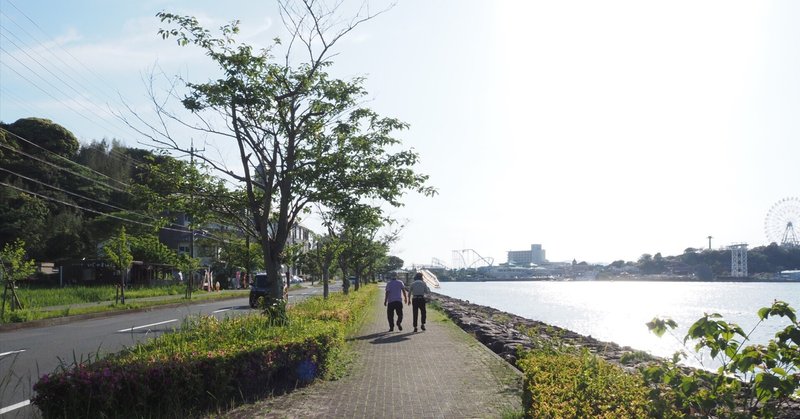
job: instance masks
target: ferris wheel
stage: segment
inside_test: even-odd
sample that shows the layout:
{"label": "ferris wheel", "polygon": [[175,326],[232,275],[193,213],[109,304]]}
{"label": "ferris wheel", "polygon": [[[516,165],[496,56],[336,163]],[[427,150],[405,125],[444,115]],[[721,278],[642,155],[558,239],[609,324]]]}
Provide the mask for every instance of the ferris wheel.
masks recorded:
{"label": "ferris wheel", "polygon": [[792,197],[782,199],[772,206],[767,215],[765,221],[765,230],[767,238],[771,244],[773,242],[780,245],[789,247],[800,246],[800,239],[795,231],[795,227],[800,228],[800,198]]}

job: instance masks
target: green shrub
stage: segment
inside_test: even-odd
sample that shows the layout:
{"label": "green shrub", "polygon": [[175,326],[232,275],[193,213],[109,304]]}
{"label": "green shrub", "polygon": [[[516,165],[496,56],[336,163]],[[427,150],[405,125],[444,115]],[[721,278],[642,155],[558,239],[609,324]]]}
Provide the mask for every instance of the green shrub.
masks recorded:
{"label": "green shrub", "polygon": [[648,390],[640,377],[628,374],[618,366],[610,364],[585,350],[579,353],[545,350],[528,352],[518,363],[524,374],[523,404],[526,417],[545,418],[639,418],[652,417],[649,409]]}
{"label": "green shrub", "polygon": [[[312,381],[326,372],[331,356],[343,346],[345,333],[363,314],[368,302],[376,298],[377,287],[364,287],[362,291],[334,297],[326,301],[316,297],[288,308],[289,321],[280,326],[260,313],[221,320],[208,316],[186,321],[180,331],[164,335],[99,361],[78,363],[43,376],[33,387],[37,394],[32,401],[46,417],[181,417],[201,415],[205,412],[225,409],[243,401],[252,400],[276,392],[283,392]],[[330,312],[343,314],[331,317]]]}
{"label": "green shrub", "polygon": [[13,311],[9,310],[4,314],[7,319],[7,322],[13,323],[18,322],[24,322],[29,321],[35,318],[34,314],[31,310],[23,309],[13,310]]}
{"label": "green shrub", "polygon": [[[655,335],[662,336],[668,332],[684,344],[694,342],[694,351],[707,350],[711,358],[721,365],[713,372],[701,369],[687,370],[678,365],[686,356],[686,352],[680,351],[674,354],[671,360],[642,369],[644,379],[656,391],[669,391],[674,397],[676,405],[688,414],[712,417],[774,417],[795,398],[800,397],[800,325],[794,309],[784,302],[776,301],[769,307],[761,308],[758,312],[759,321],[748,334],[739,325],[725,321],[719,313],[705,314],[691,326],[682,341],[669,330],[677,328],[677,323],[670,319],[655,318],[646,325]],[[768,319],[777,316],[790,323],[775,334],[766,345],[749,343],[752,332]]]}

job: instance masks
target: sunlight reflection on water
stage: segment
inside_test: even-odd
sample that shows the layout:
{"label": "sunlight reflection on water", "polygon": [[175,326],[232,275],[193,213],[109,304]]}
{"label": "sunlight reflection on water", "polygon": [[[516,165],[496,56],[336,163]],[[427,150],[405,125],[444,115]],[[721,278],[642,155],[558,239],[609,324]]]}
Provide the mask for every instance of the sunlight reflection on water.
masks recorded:
{"label": "sunlight reflection on water", "polygon": [[[532,282],[443,282],[437,292],[564,328],[602,340],[646,351],[655,355],[667,357],[683,347],[678,340],[668,335],[659,338],[649,332],[644,324],[656,317],[670,317],[679,324],[674,334],[682,339],[691,324],[705,313],[720,313],[726,321],[738,323],[747,333],[757,324],[757,309],[771,305],[775,299],[786,301],[795,309],[800,309],[800,283],[669,282],[549,281]],[[789,322],[772,318],[759,326],[752,336],[752,343],[764,343]],[[685,363],[694,366],[701,366],[700,360],[690,359]],[[702,364],[707,368],[712,366],[706,359]]]}

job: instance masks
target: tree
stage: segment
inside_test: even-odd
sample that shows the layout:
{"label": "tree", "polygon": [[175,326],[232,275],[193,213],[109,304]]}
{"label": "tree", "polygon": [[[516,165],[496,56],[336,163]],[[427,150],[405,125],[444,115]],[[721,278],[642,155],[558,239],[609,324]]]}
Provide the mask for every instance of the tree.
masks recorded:
{"label": "tree", "polygon": [[322,275],[323,289],[323,298],[327,300],[329,293],[329,283],[331,276],[331,268],[333,261],[338,259],[338,255],[342,250],[342,245],[336,236],[328,234],[317,239],[313,250],[308,254],[312,255],[310,258],[318,267]]}
{"label": "tree", "polygon": [[383,267],[380,271],[382,273],[387,273],[396,270],[401,269],[404,265],[403,259],[393,255],[389,255],[387,258]]}
{"label": "tree", "polygon": [[125,304],[125,297],[124,292],[127,273],[133,261],[133,258],[125,230],[124,225],[119,231],[118,235],[110,240],[103,248],[105,255],[117,268],[120,272],[121,278],[121,283],[120,287],[121,293],[121,300],[122,304]]}
{"label": "tree", "polygon": [[[376,206],[357,202],[353,198],[345,199],[320,214],[330,237],[335,237],[339,247],[336,259],[343,278],[343,292],[348,294],[350,285],[350,274],[352,268],[356,275],[354,284],[356,291],[360,285],[359,276],[368,264],[367,260],[373,252],[372,246],[381,227],[394,223],[391,219],[384,217],[380,208]],[[388,245],[398,233],[388,234],[380,251],[382,257],[388,250]]]}
{"label": "tree", "polygon": [[625,265],[625,261],[623,260],[617,260],[613,262],[608,266],[615,268],[620,269]]}
{"label": "tree", "polygon": [[133,259],[149,263],[175,265],[177,261],[177,256],[175,252],[160,241],[156,235],[144,235],[142,236],[135,236],[129,238],[131,253]]}
{"label": "tree", "polygon": [[[183,106],[200,118],[198,125],[188,124],[159,106],[156,110],[166,120],[175,121],[230,143],[239,151],[240,170],[234,170],[207,153],[199,153],[197,157],[242,186],[253,226],[261,245],[269,283],[269,298],[282,298],[281,263],[289,232],[309,205],[335,206],[347,199],[374,199],[399,207],[402,195],[411,189],[431,196],[436,191],[425,185],[427,177],[413,172],[419,156],[411,150],[396,151],[400,142],[392,135],[408,126],[396,119],[381,117],[370,109],[360,106],[366,93],[363,88],[363,79],[343,80],[331,78],[324,70],[332,65],[330,59],[336,43],[360,24],[374,18],[376,14],[358,15],[337,29],[336,9],[308,0],[298,3],[280,2],[281,14],[290,36],[283,61],[276,60],[270,49],[256,50],[250,45],[237,42],[238,22],[220,27],[221,37],[215,37],[192,17],[162,12],[157,17],[174,27],[158,31],[163,38],[175,37],[179,44],[199,47],[220,67],[221,78],[204,83],[186,83],[189,92],[182,100]],[[164,128],[147,123],[147,130],[139,130],[158,146],[178,152],[191,153]],[[300,65],[292,65],[293,46],[301,45],[309,55]],[[226,121],[220,129],[210,123],[213,117]]]}
{"label": "tree", "polygon": [[[6,184],[0,191],[0,244],[13,242],[16,238],[25,237],[28,253],[37,258],[47,257],[46,245],[55,237],[64,234],[72,236],[74,210],[67,206],[44,199],[40,195],[68,202],[72,201],[61,189],[73,190],[72,185],[77,177],[60,168],[81,169],[70,161],[80,145],[74,135],[65,128],[49,120],[40,118],[23,118],[11,124],[0,124],[4,139],[0,144],[3,152],[0,156],[0,181]],[[68,215],[60,217],[63,212]],[[68,222],[62,226],[61,221]]]}
{"label": "tree", "polygon": [[0,255],[0,274],[4,287],[2,303],[0,306],[0,318],[2,318],[2,311],[5,307],[6,295],[9,289],[11,292],[11,310],[23,307],[14,290],[16,281],[27,278],[35,272],[36,268],[34,259],[28,259],[25,249],[25,241],[18,239],[11,243],[6,243]]}
{"label": "tree", "polygon": [[4,130],[11,134],[9,137],[17,140],[21,150],[35,152],[38,156],[40,153],[36,152],[37,146],[64,157],[73,157],[78,150],[80,145],[75,135],[62,126],[48,119],[40,118],[22,118],[9,125],[1,125],[0,129]]}

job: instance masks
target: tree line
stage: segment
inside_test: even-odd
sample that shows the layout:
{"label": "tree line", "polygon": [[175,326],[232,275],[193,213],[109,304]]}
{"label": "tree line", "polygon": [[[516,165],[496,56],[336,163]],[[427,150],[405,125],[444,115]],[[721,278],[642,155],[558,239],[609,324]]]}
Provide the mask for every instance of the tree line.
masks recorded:
{"label": "tree line", "polygon": [[[613,262],[608,266],[620,269],[626,266],[632,266],[638,268],[641,274],[692,274],[701,279],[709,280],[718,277],[731,275],[731,250],[698,249],[689,247],[681,255],[664,256],[660,253],[652,254],[645,253],[636,262],[619,260]],[[747,250],[747,262],[749,276],[771,276],[781,271],[788,270],[800,269],[800,247],[782,246],[774,242],[766,246],[760,246]]]}
{"label": "tree line", "polygon": [[[192,166],[189,162],[152,151],[126,147],[116,140],[103,140],[81,145],[69,130],[49,120],[40,118],[24,118],[10,124],[0,123],[0,236],[0,247],[20,251],[20,243],[24,244],[25,259],[61,263],[72,259],[95,258],[120,258],[118,254],[108,252],[119,246],[122,237],[132,259],[148,263],[171,265],[188,272],[199,264],[188,255],[167,247],[158,237],[163,228],[186,233],[184,226],[174,222],[177,215],[191,214],[197,229],[208,225],[225,226],[196,239],[198,248],[205,246],[220,249],[219,256],[212,268],[219,271],[234,268],[252,272],[264,270],[260,246],[255,238],[246,236],[247,229],[237,225],[243,218],[231,216],[228,211],[236,206],[237,192],[229,190],[202,165]],[[367,278],[402,267],[404,261],[388,254],[392,237],[378,237],[373,233],[382,225],[362,226],[350,223],[338,230],[331,219],[331,231],[319,235],[311,252],[301,252],[298,246],[288,246],[280,262],[298,267],[309,274],[321,278],[324,271]]]}

